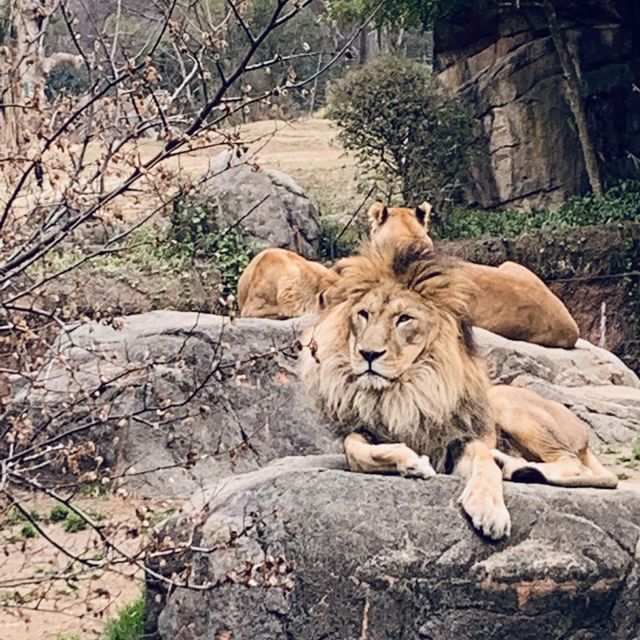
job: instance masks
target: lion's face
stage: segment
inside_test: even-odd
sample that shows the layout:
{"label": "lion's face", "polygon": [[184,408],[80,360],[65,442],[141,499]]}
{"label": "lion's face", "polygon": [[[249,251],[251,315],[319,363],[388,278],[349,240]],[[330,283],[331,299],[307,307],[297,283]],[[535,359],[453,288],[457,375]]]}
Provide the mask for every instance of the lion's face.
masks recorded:
{"label": "lion's face", "polygon": [[421,356],[433,327],[424,304],[418,295],[410,292],[387,292],[379,289],[370,292],[354,305],[350,312],[350,326],[349,349],[350,363],[358,384],[364,387],[384,388],[401,378]]}

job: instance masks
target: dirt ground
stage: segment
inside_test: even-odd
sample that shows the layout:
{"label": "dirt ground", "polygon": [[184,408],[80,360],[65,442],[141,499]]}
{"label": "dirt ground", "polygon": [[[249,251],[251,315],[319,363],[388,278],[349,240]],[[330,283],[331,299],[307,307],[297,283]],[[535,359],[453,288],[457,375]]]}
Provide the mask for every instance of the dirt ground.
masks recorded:
{"label": "dirt ground", "polygon": [[[95,561],[108,559],[97,535],[88,529],[71,532],[65,531],[65,521],[46,522],[55,503],[41,498],[34,500],[24,495],[23,502],[39,520],[44,536],[27,537],[24,532],[26,522],[13,517],[11,511],[0,515],[0,547],[4,553],[0,557],[0,639],[8,640],[87,640],[99,637],[106,622],[117,616],[119,609],[140,597],[144,574],[135,563],[117,563],[108,569],[88,568],[72,562],[69,557],[55,548],[55,542],[71,553]],[[81,498],[76,501],[77,506],[87,511],[109,527],[110,537],[117,547],[133,558],[142,560],[150,526],[160,521],[176,509],[177,505],[164,501],[146,501],[129,497],[102,496],[98,498]],[[45,536],[50,538],[54,544],[46,540]],[[140,519],[142,513],[147,521]]]}
{"label": "dirt ground", "polygon": [[[357,191],[356,161],[346,153],[336,138],[337,130],[330,120],[319,118],[311,118],[287,122],[278,120],[261,121],[243,125],[239,130],[241,139],[248,144],[250,154],[261,167],[280,170],[295,179],[322,214],[346,215],[356,210],[364,197]],[[194,177],[205,173],[212,159],[226,147],[209,149],[182,154],[166,162],[167,166],[183,170]],[[161,149],[163,143],[155,141],[141,142],[140,150],[142,159],[149,158]]]}

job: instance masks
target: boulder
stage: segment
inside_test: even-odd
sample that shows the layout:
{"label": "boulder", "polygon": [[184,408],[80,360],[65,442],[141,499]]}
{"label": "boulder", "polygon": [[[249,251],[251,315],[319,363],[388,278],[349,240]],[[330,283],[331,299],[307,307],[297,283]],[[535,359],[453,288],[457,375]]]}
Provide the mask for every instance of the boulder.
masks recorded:
{"label": "boulder", "polygon": [[238,159],[230,152],[223,152],[212,161],[211,171],[216,175],[208,188],[208,194],[218,202],[218,223],[223,229],[235,224],[253,238],[259,249],[278,247],[291,250],[311,259],[317,258],[317,241],[319,233],[319,223],[316,210],[299,185],[289,176],[277,170],[269,170],[251,165],[244,156]]}
{"label": "boulder", "polygon": [[147,578],[146,633],[162,640],[228,639],[239,640],[310,639],[423,640],[479,640],[535,638],[573,640],[633,640],[640,634],[640,562],[638,551],[640,528],[640,494],[622,491],[554,489],[546,486],[506,484],[506,500],[513,522],[512,537],[500,543],[488,543],[474,531],[456,503],[463,483],[453,476],[439,476],[428,481],[351,473],[339,468],[341,456],[286,460],[207,488],[180,516],[172,518],[157,535],[163,551],[148,564],[158,577],[184,584],[186,576],[192,588],[170,588],[160,579]]}
{"label": "boulder", "polygon": [[[204,483],[255,469],[284,456],[341,452],[341,445],[297,378],[297,342],[310,317],[286,321],[229,318],[188,312],[156,311],[122,318],[113,326],[92,322],[69,328],[59,345],[60,355],[43,368],[36,383],[18,392],[35,425],[47,425],[40,439],[68,433],[94,440],[112,474],[145,495],[187,496]],[[594,443],[630,443],[640,429],[640,381],[615,356],[582,340],[574,350],[552,349],[505,339],[477,328],[477,341],[494,381],[529,386],[568,405],[591,425]]]}
{"label": "boulder", "polygon": [[79,435],[95,442],[112,474],[142,494],[169,497],[190,495],[202,482],[254,469],[280,456],[322,453],[342,450],[337,440],[296,377],[296,346],[300,322],[244,319],[232,323],[227,317],[184,312],[157,311],[125,317],[116,327],[93,322],[73,327],[58,346],[64,360],[55,359],[43,369],[34,388],[27,386],[18,393],[30,409],[34,425],[50,420],[46,438],[87,425],[99,423]]}
{"label": "boulder", "polygon": [[[559,205],[569,196],[585,193],[589,186],[574,118],[565,95],[563,74],[541,3],[501,3],[491,0],[474,7],[465,2],[462,8],[437,24],[434,33],[435,65],[441,80],[452,89],[460,91],[471,105],[477,118],[485,152],[474,156],[468,189],[470,197],[485,207],[509,206],[526,209]],[[640,11],[637,4],[619,0],[553,0],[563,38],[578,62],[584,106],[603,177],[611,181],[634,176],[633,157],[640,155],[640,96],[633,88],[640,78]]]}

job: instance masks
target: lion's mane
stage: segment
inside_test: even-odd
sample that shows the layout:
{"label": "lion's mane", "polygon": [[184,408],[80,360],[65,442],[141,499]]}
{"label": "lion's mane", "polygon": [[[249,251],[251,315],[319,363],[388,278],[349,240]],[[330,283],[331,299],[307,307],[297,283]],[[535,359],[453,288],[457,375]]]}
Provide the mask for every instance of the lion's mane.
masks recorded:
{"label": "lion's mane", "polygon": [[[301,375],[306,386],[317,398],[322,409],[334,423],[342,437],[353,431],[365,432],[373,442],[403,442],[420,454],[427,454],[438,471],[449,472],[460,445],[472,438],[483,438],[492,428],[488,413],[487,395],[488,381],[483,367],[477,358],[467,308],[473,285],[458,268],[456,260],[424,246],[415,244],[392,248],[365,247],[360,254],[340,261],[340,283],[332,290],[329,306],[302,338]],[[349,360],[350,314],[353,308],[366,293],[377,287],[387,289],[390,295],[403,289],[417,292],[437,324],[437,332],[422,352],[401,377],[385,388],[364,388],[356,382]]]}

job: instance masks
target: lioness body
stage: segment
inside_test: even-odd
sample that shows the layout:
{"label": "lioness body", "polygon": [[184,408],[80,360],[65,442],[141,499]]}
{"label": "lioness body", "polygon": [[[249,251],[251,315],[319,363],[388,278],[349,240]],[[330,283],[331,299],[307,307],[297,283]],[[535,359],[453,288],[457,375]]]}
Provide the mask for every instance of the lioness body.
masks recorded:
{"label": "lioness body", "polygon": [[522,266],[512,262],[506,262],[497,267],[487,266],[466,262],[461,266],[478,287],[477,294],[471,303],[470,312],[475,325],[514,340],[520,340],[550,347],[572,348],[579,337],[579,328],[565,306],[534,273]]}
{"label": "lioness body", "polygon": [[307,260],[295,253],[284,249],[275,248],[264,250],[253,258],[242,274],[238,282],[238,301],[242,317],[259,317],[281,319],[300,316],[317,311],[317,297],[320,292],[335,280],[336,276],[323,265]]}
{"label": "lioness body", "polygon": [[502,479],[546,481],[567,486],[614,486],[610,476],[588,450],[584,425],[563,406],[543,399],[531,391],[500,386],[490,389],[484,366],[475,355],[467,308],[474,288],[466,271],[454,260],[438,255],[423,245],[366,247],[362,254],[340,261],[340,278],[330,290],[323,313],[302,338],[301,376],[343,437],[349,466],[353,471],[382,472],[395,471],[405,475],[429,478],[437,471],[457,473],[467,480],[460,502],[476,527],[496,540],[510,533],[510,518],[503,499]]}
{"label": "lioness body", "polygon": [[[470,313],[474,324],[510,339],[521,340],[551,347],[573,348],[579,336],[578,326],[565,306],[532,271],[513,262],[504,262],[499,268],[464,262],[463,266],[471,280],[476,284],[478,291],[470,304]],[[410,240],[420,240],[431,248],[433,244],[428,232],[431,207],[425,203],[415,210],[404,208],[389,208],[380,203],[376,203],[370,208],[369,215],[372,238],[378,244],[401,243]],[[426,211],[430,212],[421,216],[420,209]]]}

